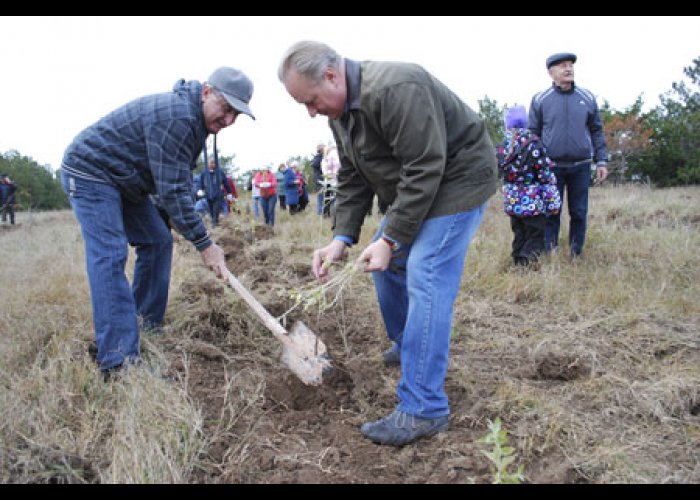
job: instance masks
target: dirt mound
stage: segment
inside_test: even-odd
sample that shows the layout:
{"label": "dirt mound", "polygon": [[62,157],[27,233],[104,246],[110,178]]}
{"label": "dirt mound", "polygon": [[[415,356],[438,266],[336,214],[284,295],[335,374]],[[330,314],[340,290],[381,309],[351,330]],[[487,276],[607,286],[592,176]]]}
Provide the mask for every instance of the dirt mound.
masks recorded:
{"label": "dirt mound", "polygon": [[[361,275],[336,307],[320,313],[298,307],[286,316],[287,326],[300,319],[325,342],[331,356],[333,370],[320,387],[305,386],[279,360],[281,347],[234,291],[204,275],[205,271],[194,267],[171,300],[172,311],[187,307],[187,315],[179,315],[170,327],[187,336],[172,345],[176,358],[170,370],[187,381],[189,392],[205,414],[205,432],[222,437],[211,447],[199,480],[203,482],[358,483],[383,482],[490,482],[487,460],[481,460],[474,444],[484,432],[475,433],[471,425],[483,421],[484,406],[471,393],[453,421],[449,432],[401,449],[378,446],[364,439],[359,430],[362,423],[393,411],[396,404],[395,388],[400,371],[383,367],[381,352],[388,346],[369,278]],[[218,244],[224,248],[229,267],[246,288],[277,318],[294,306],[290,292],[312,282],[308,250],[298,255],[280,247],[271,228],[238,226],[228,218],[215,236]],[[447,391],[453,401],[463,400],[467,390],[456,380],[447,380]],[[231,426],[221,429],[225,419]]]}
{"label": "dirt mound", "polygon": [[[658,388],[658,397],[638,398],[621,385],[613,395],[599,396],[599,385],[619,380],[607,372],[619,369],[619,341],[610,341],[611,332],[592,322],[588,336],[565,324],[543,333],[540,318],[527,316],[516,291],[510,303],[471,295],[463,290],[457,299],[449,367],[445,384],[451,410],[449,431],[399,448],[374,445],[362,436],[359,426],[394,411],[397,401],[395,390],[401,371],[384,367],[380,353],[389,346],[369,276],[359,273],[333,308],[295,307],[294,292],[315,282],[310,269],[311,243],[302,236],[294,246],[269,228],[237,223],[235,219],[226,219],[213,235],[224,249],[229,268],[259,302],[288,328],[296,321],[303,321],[327,346],[334,370],[319,387],[306,386],[279,360],[282,347],[240,297],[224,283],[216,280],[199,263],[195,252],[186,241],[176,242],[176,254],[192,260],[171,298],[167,320],[171,375],[183,380],[193,401],[201,410],[209,446],[193,479],[200,482],[288,483],[491,483],[494,474],[483,452],[491,449],[479,441],[488,433],[487,422],[501,417],[508,432],[509,443],[518,453],[513,465],[524,465],[528,483],[577,483],[610,481],[605,467],[588,465],[587,454],[597,451],[584,430],[593,425],[604,443],[619,431],[605,423],[608,418],[622,418],[632,423],[643,419],[653,426],[673,415],[698,413],[697,400],[679,380]],[[653,356],[660,361],[695,355],[680,343],[654,349]],[[656,331],[657,327],[650,323],[644,327]]]}

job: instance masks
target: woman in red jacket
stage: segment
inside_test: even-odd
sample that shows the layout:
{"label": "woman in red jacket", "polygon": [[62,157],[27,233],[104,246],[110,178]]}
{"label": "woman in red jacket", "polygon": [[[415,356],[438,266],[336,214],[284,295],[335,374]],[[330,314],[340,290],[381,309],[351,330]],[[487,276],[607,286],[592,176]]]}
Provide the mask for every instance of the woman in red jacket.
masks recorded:
{"label": "woman in red jacket", "polygon": [[276,188],[277,184],[276,175],[271,172],[271,168],[268,166],[259,171],[255,176],[253,181],[254,185],[260,189],[260,197],[266,225],[274,226],[275,214],[275,208],[277,200]]}

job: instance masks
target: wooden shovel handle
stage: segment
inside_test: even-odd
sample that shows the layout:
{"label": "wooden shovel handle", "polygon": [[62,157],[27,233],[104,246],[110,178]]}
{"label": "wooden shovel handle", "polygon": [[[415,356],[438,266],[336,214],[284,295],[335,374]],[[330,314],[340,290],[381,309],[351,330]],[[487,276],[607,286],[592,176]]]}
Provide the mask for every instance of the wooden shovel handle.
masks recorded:
{"label": "wooden shovel handle", "polygon": [[232,287],[246,302],[272,333],[281,341],[286,344],[289,340],[286,330],[250,293],[230,271],[227,276],[227,280]]}

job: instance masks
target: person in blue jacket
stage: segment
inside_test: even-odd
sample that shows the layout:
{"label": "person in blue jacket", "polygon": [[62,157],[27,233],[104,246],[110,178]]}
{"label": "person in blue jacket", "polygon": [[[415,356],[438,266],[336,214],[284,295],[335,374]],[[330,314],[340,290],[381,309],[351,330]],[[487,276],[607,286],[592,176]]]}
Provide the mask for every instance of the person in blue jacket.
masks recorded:
{"label": "person in blue jacket", "polygon": [[[587,226],[588,199],[591,176],[591,161],[596,162],[596,182],[602,183],[608,176],[607,164],[608,158],[602,121],[596,100],[593,93],[574,84],[574,64],[578,58],[572,53],[556,53],[547,58],[546,65],[553,82],[550,88],[533,96],[528,119],[530,130],[540,137],[550,157],[557,164],[553,169],[562,201],[567,198],[570,221],[569,248],[571,257],[578,257],[583,250]],[[547,218],[545,233],[545,250],[550,253],[558,247],[561,212]]]}
{"label": "person in blue jacket", "polygon": [[9,220],[11,225],[15,225],[15,214],[14,207],[16,202],[15,195],[17,188],[16,183],[10,179],[9,174],[0,174],[0,209],[2,222],[6,222],[9,214]]}
{"label": "person in blue jacket", "polygon": [[219,221],[219,216],[223,209],[224,201],[224,196],[222,188],[225,189],[229,197],[233,199],[233,193],[231,188],[222,169],[218,166],[215,158],[210,158],[208,164],[208,168],[204,170],[200,175],[200,184],[204,192],[213,226],[217,226]]}
{"label": "person in blue jacket", "polygon": [[299,181],[297,174],[299,166],[298,161],[294,160],[284,172],[284,187],[286,198],[286,202],[289,208],[289,214],[297,214],[300,210],[300,203],[301,199]]}
{"label": "person in blue jacket", "polygon": [[[140,97],[119,107],[79,133],[65,151],[61,167],[61,181],[83,233],[97,349],[96,361],[106,377],[139,360],[139,316],[144,330],[160,331],[167,303],[171,269],[173,238],[151,198],[156,196],[171,225],[197,248],[204,264],[222,279],[228,275],[223,249],[212,241],[202,220],[194,209],[192,171],[209,135],[232,125],[241,113],[254,117],[249,106],[253,91],[253,83],[242,71],[229,67],[222,67],[215,70],[206,82],[178,80],[171,91]],[[128,245],[135,247],[136,259],[131,287],[125,274]]]}

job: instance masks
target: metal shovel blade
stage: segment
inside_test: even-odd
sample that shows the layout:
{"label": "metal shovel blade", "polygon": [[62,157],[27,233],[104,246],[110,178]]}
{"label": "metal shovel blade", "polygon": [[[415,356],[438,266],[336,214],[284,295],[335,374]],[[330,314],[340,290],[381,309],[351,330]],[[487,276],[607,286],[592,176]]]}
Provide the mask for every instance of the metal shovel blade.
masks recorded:
{"label": "metal shovel blade", "polygon": [[268,328],[282,344],[282,352],[281,361],[296,374],[301,381],[308,385],[321,385],[324,374],[328,373],[331,369],[330,359],[325,344],[307,327],[300,320],[292,327],[292,331],[288,333],[284,327],[262,306],[238,280],[234,275],[229,272],[226,278],[235,291],[241,296]]}
{"label": "metal shovel blade", "polygon": [[289,342],[284,342],[281,360],[287,366],[305,383],[309,385],[321,385],[324,376],[332,369],[329,356],[325,345],[303,322],[297,321],[287,336]]}

